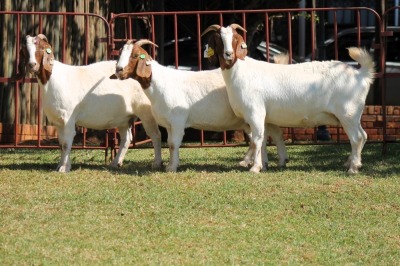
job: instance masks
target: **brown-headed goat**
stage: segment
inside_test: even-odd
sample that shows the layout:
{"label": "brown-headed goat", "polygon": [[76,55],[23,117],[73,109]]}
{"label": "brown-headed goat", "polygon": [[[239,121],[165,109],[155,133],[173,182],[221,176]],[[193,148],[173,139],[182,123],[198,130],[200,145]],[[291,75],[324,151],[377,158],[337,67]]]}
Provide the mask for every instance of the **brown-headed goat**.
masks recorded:
{"label": "brown-headed goat", "polygon": [[374,63],[371,57],[365,50],[358,48],[349,48],[350,57],[361,65],[360,70],[342,62],[336,61],[310,62],[290,65],[272,64],[267,62],[255,60],[247,56],[247,47],[242,37],[236,30],[246,31],[239,25],[233,24],[227,27],[212,25],[203,32],[202,37],[210,31],[207,54],[212,62],[219,62],[226,85],[230,104],[235,114],[243,119],[250,125],[255,152],[254,163],[250,171],[257,172],[264,168],[260,153],[265,132],[264,131],[266,123],[284,127],[313,127],[321,125],[327,125],[342,126],[349,138],[352,150],[346,164],[349,173],[357,173],[361,165],[361,152],[368,136],[361,126],[360,121],[369,87],[373,81]]}
{"label": "brown-headed goat", "polygon": [[25,67],[38,78],[39,82],[43,89],[42,96],[43,110],[47,117],[57,128],[59,136],[59,141],[62,149],[61,157],[57,170],[61,172],[69,172],[71,167],[70,153],[75,131],[75,125],[98,130],[118,128],[121,138],[120,148],[111,165],[115,167],[122,165],[124,157],[132,140],[130,127],[132,119],[136,117],[140,118],[147,133],[153,141],[155,156],[153,163],[153,167],[157,168],[162,166],[161,151],[161,135],[156,122],[151,112],[150,102],[137,82],[133,80],[122,81],[108,79],[115,71],[115,61],[106,61],[85,66],[72,66],[64,64],[54,59],[53,50],[47,39],[42,33],[34,37],[26,36],[26,41],[21,51],[20,70],[20,76],[24,76]]}
{"label": "brown-headed goat", "polygon": [[[176,171],[179,164],[179,151],[185,128],[189,127],[206,130],[215,131],[242,129],[249,133],[249,128],[246,122],[234,114],[230,106],[223,78],[219,69],[211,71],[187,71],[172,69],[161,65],[151,58],[141,45],[146,44],[154,44],[147,40],[141,40],[135,43],[128,41],[123,47],[116,68],[116,76],[121,79],[133,78],[139,82],[152,103],[152,111],[157,122],[168,131],[168,143],[170,151],[170,160],[166,171]],[[272,125],[267,125],[271,128],[269,132],[278,147],[279,166],[284,166],[288,159],[282,133],[279,127]],[[244,160],[239,164],[246,166],[252,163],[253,146],[251,146]],[[263,161],[267,160],[266,150],[263,149]],[[263,140],[263,146],[266,145],[267,136]]]}

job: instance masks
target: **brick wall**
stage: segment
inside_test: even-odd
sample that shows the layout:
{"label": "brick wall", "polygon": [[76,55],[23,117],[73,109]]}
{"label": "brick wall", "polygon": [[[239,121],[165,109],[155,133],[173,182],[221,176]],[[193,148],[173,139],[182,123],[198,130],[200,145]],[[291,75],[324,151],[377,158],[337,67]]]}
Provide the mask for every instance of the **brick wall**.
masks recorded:
{"label": "brick wall", "polygon": [[[381,106],[366,106],[364,109],[361,121],[362,126],[368,135],[368,140],[374,141],[383,139],[383,114]],[[387,123],[387,127],[386,131],[387,135],[387,140],[400,140],[400,106],[386,106]],[[316,139],[316,129],[312,128],[283,128],[285,139],[289,141],[311,141]],[[332,140],[348,140],[347,136],[342,128],[328,127],[329,132]]]}
{"label": "brick wall", "polygon": [[[382,106],[365,106],[361,122],[362,126],[368,135],[368,140],[374,141],[383,140],[383,125],[382,121],[383,117]],[[400,106],[386,106],[387,122],[387,140],[400,140]],[[316,139],[316,129],[312,128],[283,128],[284,137],[287,142],[298,141],[312,141]],[[20,125],[19,130],[19,141],[37,140],[37,125]],[[13,125],[1,124],[0,122],[0,143],[13,143]],[[342,128],[328,127],[331,139],[336,141],[339,137],[339,140],[347,141],[348,140],[347,136]],[[42,128],[42,139],[50,139],[57,138],[57,133],[54,126],[47,126]],[[244,137],[241,131],[239,132],[233,132],[233,135],[228,137],[232,142],[244,142]],[[186,134],[191,136],[191,142],[200,141],[198,132],[192,133],[188,131]],[[222,137],[218,137],[218,139],[222,139]]]}

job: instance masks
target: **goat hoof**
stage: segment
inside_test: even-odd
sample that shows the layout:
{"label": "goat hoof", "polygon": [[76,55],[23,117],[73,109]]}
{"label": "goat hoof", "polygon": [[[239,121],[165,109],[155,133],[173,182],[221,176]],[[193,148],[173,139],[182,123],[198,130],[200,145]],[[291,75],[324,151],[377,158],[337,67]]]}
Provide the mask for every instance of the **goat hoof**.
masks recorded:
{"label": "goat hoof", "polygon": [[251,163],[247,161],[243,160],[244,161],[240,161],[239,164],[241,167],[245,167],[246,169],[250,164],[251,166]]}
{"label": "goat hoof", "polygon": [[66,166],[61,166],[57,167],[56,171],[63,173],[69,172],[70,171],[70,167]]}
{"label": "goat hoof", "polygon": [[350,174],[355,174],[359,173],[359,169],[361,168],[361,165],[352,165],[348,168],[347,173]]}
{"label": "goat hoof", "polygon": [[253,166],[252,168],[251,166],[250,172],[257,173],[259,173],[261,169],[261,167],[259,166]]}
{"label": "goat hoof", "polygon": [[162,162],[153,162],[151,167],[152,167],[153,170],[156,170],[161,168],[162,166]]}
{"label": "goat hoof", "polygon": [[122,167],[122,163],[119,163],[114,161],[110,163],[110,167],[114,168],[118,168]]}
{"label": "goat hoof", "polygon": [[282,169],[286,168],[286,164],[278,164],[278,169]]}
{"label": "goat hoof", "polygon": [[281,169],[286,167],[286,165],[289,161],[289,159],[285,159],[285,160],[281,162],[281,160],[278,164],[278,168],[280,168]]}
{"label": "goat hoof", "polygon": [[177,171],[177,167],[175,167],[168,165],[166,168],[166,172],[176,172]]}
{"label": "goat hoof", "polygon": [[358,174],[359,170],[357,168],[353,169],[354,168],[349,168],[347,172],[349,174],[353,175],[354,174]]}

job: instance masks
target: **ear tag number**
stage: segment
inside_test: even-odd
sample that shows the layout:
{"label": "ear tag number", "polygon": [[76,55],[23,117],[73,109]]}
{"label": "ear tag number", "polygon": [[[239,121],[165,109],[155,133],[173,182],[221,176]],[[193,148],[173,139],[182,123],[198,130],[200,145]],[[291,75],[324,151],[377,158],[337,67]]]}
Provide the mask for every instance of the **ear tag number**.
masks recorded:
{"label": "ear tag number", "polygon": [[47,48],[46,51],[47,54],[50,54],[51,53],[51,49],[49,48]]}
{"label": "ear tag number", "polygon": [[247,46],[245,42],[244,41],[241,45],[242,50],[243,49],[247,49]]}
{"label": "ear tag number", "polygon": [[146,55],[145,57],[145,54],[141,54],[139,57],[142,59],[145,59]]}

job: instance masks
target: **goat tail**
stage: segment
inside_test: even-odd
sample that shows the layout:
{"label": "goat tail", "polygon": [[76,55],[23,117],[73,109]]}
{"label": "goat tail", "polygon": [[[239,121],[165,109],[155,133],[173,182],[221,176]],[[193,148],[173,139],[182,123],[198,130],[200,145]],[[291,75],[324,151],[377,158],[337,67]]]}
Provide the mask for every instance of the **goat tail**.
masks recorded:
{"label": "goat tail", "polygon": [[365,49],[356,47],[350,47],[348,48],[347,48],[349,52],[349,56],[354,60],[358,62],[361,66],[360,71],[366,78],[368,81],[368,83],[372,84],[374,78],[375,70],[375,63],[372,57],[371,56]]}

